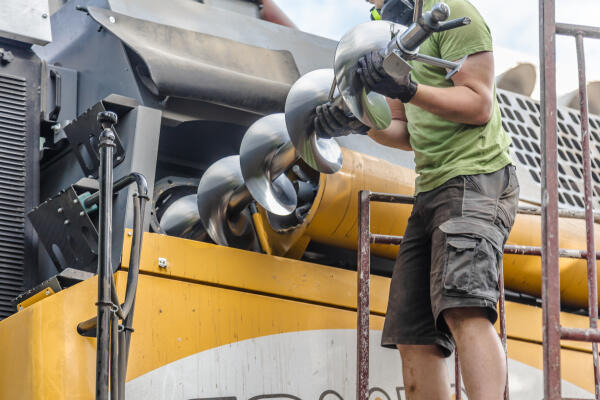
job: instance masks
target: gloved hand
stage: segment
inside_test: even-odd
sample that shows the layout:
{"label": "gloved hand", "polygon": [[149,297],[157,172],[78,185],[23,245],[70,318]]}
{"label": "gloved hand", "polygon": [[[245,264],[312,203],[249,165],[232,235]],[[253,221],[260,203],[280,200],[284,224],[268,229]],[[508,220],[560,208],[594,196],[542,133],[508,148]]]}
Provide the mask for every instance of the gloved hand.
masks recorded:
{"label": "gloved hand", "polygon": [[386,73],[383,67],[384,55],[382,50],[377,51],[373,51],[365,56],[361,57],[358,62],[357,73],[363,84],[372,91],[379,93],[389,98],[398,99],[405,103],[409,102],[413,97],[417,90],[417,83],[411,79],[410,73],[406,75],[406,79],[399,83]]}
{"label": "gloved hand", "polygon": [[314,119],[314,129],[319,137],[326,138],[345,136],[352,133],[365,134],[369,131],[369,127],[365,125],[355,117],[346,115],[339,107],[328,102],[315,108],[316,116]]}

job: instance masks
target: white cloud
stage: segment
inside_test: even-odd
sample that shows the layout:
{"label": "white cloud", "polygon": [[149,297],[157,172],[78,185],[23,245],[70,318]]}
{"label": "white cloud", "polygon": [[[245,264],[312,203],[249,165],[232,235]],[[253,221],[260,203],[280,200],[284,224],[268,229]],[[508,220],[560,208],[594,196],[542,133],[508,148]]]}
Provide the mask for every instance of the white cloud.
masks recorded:
{"label": "white cloud", "polygon": [[[516,53],[523,53],[528,59],[522,61],[538,60],[538,0],[470,0],[480,11],[490,26],[496,46],[509,49]],[[338,40],[344,33],[356,25],[369,20],[369,10],[371,5],[364,0],[277,0],[278,4],[303,31]],[[558,93],[564,93],[577,88],[577,64],[574,41],[572,38],[558,36],[557,41],[557,85]],[[556,0],[556,21],[585,25],[597,25],[600,14],[600,0]],[[600,40],[585,40],[587,75],[588,80],[600,80]]]}

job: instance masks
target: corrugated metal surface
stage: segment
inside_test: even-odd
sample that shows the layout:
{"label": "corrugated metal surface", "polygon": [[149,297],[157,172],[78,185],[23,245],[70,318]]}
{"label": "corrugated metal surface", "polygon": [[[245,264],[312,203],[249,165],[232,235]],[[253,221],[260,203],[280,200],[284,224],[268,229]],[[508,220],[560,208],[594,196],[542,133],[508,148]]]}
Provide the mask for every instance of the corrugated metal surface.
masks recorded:
{"label": "corrugated metal surface", "polygon": [[24,224],[26,181],[27,129],[26,125],[27,109],[27,81],[23,78],[0,74],[0,319],[8,316],[14,312],[14,307],[11,302],[23,289],[24,283],[25,230]]}

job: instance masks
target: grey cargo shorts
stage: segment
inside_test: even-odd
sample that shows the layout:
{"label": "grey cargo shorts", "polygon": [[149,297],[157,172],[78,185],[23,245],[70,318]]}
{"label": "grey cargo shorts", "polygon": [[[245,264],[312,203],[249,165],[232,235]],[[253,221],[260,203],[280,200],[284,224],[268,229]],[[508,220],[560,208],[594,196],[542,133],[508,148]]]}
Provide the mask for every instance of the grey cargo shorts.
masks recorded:
{"label": "grey cargo shorts", "polygon": [[465,307],[482,307],[493,324],[497,318],[496,305],[499,295],[498,280],[504,245],[514,222],[519,196],[519,186],[514,165],[509,165],[493,173],[455,177],[433,190],[418,194],[408,224],[393,271],[387,311],[382,336],[382,347],[394,347],[398,344],[437,344],[446,357],[454,351],[454,342],[441,314],[445,309]]}

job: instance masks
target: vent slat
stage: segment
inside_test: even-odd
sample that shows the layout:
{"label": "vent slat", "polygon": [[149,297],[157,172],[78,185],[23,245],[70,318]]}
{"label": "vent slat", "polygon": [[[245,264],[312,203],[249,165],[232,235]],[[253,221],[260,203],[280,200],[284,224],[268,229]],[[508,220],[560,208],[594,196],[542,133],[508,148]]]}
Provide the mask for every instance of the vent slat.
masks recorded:
{"label": "vent slat", "polygon": [[23,291],[24,282],[25,228],[25,209],[27,150],[27,80],[21,77],[0,74],[0,319],[11,315],[15,310],[12,304],[12,300]]}

